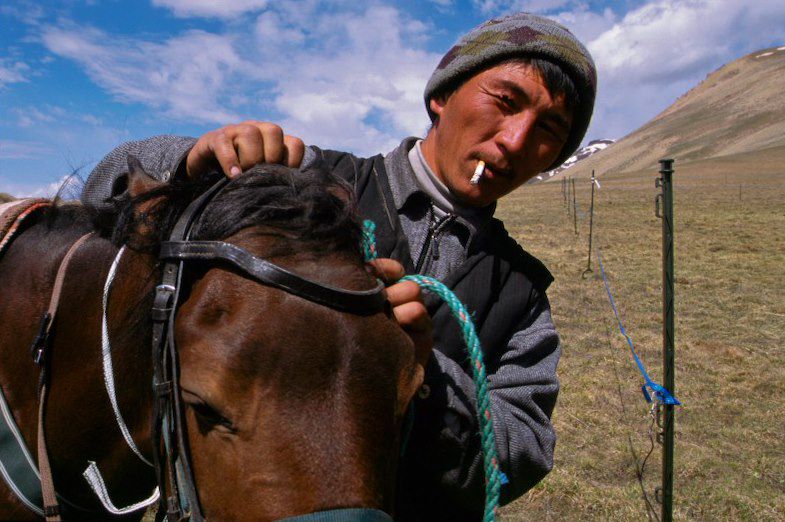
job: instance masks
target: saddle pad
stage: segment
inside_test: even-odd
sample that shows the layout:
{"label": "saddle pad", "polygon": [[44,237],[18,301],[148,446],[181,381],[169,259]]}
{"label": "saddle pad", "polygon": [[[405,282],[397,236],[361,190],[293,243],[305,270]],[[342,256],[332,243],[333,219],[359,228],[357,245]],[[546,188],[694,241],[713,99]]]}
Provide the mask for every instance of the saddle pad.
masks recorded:
{"label": "saddle pad", "polygon": [[0,204],[0,255],[1,255],[16,233],[24,219],[39,209],[51,205],[51,201],[45,199],[35,198],[28,198]]}

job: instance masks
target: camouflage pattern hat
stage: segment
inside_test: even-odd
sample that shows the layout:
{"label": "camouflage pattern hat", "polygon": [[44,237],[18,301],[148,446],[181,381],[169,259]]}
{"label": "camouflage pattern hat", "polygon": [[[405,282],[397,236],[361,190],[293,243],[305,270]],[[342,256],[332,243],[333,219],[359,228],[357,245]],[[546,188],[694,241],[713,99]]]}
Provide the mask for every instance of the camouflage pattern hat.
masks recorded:
{"label": "camouflage pattern hat", "polygon": [[518,57],[540,58],[554,62],[561,66],[573,81],[580,97],[580,101],[574,112],[572,128],[560,155],[549,169],[558,167],[577,150],[587,130],[593,110],[597,85],[596,69],[592,58],[587,49],[563,26],[549,19],[526,13],[519,13],[490,20],[473,29],[459,40],[442,59],[426,85],[424,96],[426,106],[432,121],[435,117],[429,106],[430,99],[444,89],[504,59]]}

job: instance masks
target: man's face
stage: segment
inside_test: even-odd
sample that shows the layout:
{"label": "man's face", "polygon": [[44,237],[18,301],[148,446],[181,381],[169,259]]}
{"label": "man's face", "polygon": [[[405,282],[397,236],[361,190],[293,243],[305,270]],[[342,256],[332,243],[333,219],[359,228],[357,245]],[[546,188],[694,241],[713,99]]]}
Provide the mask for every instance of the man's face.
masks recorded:
{"label": "man's face", "polygon": [[[446,98],[431,98],[429,107],[439,117],[422,145],[424,157],[434,172],[462,204],[474,207],[482,207],[492,203],[521,185],[550,166],[558,156],[568,136],[572,122],[572,111],[567,108],[563,96],[552,97],[539,72],[527,64],[503,63],[476,74]],[[485,173],[478,185],[471,185],[470,180],[480,159],[486,162]]]}

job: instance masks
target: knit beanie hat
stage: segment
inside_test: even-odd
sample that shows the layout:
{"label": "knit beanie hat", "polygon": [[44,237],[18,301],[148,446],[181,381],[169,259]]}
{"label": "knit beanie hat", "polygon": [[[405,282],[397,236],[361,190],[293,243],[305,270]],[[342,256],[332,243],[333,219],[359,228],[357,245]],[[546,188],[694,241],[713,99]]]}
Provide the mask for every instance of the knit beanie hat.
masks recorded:
{"label": "knit beanie hat", "polygon": [[449,86],[466,79],[472,75],[505,59],[517,57],[539,58],[554,62],[562,67],[572,80],[580,97],[579,104],[574,109],[572,128],[559,157],[548,170],[558,167],[577,150],[588,128],[593,110],[597,84],[595,64],[587,49],[563,26],[549,19],[526,13],[519,13],[490,20],[473,29],[459,40],[442,59],[426,85],[424,96],[426,106],[432,121],[436,116],[430,111],[429,100]]}

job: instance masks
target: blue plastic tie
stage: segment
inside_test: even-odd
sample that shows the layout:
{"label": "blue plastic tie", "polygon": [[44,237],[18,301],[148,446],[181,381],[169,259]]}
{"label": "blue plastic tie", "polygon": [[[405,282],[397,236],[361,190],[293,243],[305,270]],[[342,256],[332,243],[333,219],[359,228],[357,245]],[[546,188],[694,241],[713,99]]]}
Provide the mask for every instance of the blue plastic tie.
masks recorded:
{"label": "blue plastic tie", "polygon": [[600,253],[601,249],[597,247],[597,256],[603,280],[609,300],[618,323],[620,331],[627,341],[636,364],[645,381],[641,388],[644,396],[648,403],[652,403],[652,398],[647,388],[651,389],[658,403],[669,405],[681,405],[681,402],[676,398],[665,388],[651,379],[637,353],[630,337],[626,332],[614,301],[604,269]]}

